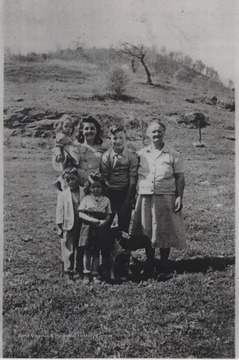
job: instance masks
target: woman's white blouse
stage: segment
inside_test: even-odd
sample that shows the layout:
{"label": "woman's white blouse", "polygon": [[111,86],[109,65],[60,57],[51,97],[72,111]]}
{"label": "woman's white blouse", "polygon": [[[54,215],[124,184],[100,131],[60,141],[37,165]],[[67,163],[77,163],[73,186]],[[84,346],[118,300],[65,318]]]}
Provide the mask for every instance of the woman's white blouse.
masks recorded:
{"label": "woman's white blouse", "polygon": [[158,194],[175,194],[176,187],[175,178],[175,173],[183,173],[183,164],[181,159],[179,153],[165,145],[161,150],[153,150],[151,145],[142,149],[138,152],[139,160],[138,177],[137,190],[139,194],[147,195]]}

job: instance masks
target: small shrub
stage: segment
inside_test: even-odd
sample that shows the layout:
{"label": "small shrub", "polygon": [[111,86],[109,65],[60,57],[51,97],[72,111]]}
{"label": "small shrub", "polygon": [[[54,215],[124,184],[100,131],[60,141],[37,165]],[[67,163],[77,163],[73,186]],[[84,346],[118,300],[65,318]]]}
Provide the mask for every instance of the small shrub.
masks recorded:
{"label": "small shrub", "polygon": [[107,79],[107,83],[106,87],[107,89],[112,95],[121,96],[126,92],[127,86],[129,82],[129,79],[127,74],[122,67],[116,66],[112,68],[111,69]]}

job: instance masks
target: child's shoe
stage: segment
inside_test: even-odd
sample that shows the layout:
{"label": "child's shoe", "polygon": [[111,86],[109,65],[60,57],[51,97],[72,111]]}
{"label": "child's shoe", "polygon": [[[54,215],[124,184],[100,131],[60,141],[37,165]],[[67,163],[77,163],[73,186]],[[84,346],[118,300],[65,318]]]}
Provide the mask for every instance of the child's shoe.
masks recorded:
{"label": "child's shoe", "polygon": [[74,282],[72,272],[70,271],[64,271],[63,274],[63,276],[68,284],[72,284]]}
{"label": "child's shoe", "polygon": [[74,280],[74,276],[75,274],[74,270],[70,270],[69,272],[68,270],[68,276],[69,280],[73,280],[72,281]]}
{"label": "child's shoe", "polygon": [[100,284],[101,282],[101,281],[98,275],[93,275],[92,280],[94,284]]}
{"label": "child's shoe", "polygon": [[86,273],[85,275],[84,273],[83,284],[85,285],[89,285],[90,283],[90,274]]}
{"label": "child's shoe", "polygon": [[81,280],[82,279],[80,274],[77,272],[75,272],[74,276],[74,280]]}

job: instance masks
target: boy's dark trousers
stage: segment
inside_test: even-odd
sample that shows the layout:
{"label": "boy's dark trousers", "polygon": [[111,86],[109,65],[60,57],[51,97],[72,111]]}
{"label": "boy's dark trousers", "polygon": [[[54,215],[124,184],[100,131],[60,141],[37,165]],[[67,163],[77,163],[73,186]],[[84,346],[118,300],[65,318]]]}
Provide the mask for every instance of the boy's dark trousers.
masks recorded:
{"label": "boy's dark trousers", "polygon": [[111,203],[112,216],[111,214],[110,226],[112,224],[115,216],[117,213],[118,219],[118,227],[120,231],[124,231],[128,233],[130,224],[131,216],[131,212],[132,210],[130,205],[127,209],[123,205],[128,191],[128,187],[122,190],[115,190],[109,189],[108,195]]}
{"label": "boy's dark trousers", "polygon": [[76,270],[82,277],[83,275],[83,261],[84,251],[84,247],[79,247],[78,245],[76,255]]}

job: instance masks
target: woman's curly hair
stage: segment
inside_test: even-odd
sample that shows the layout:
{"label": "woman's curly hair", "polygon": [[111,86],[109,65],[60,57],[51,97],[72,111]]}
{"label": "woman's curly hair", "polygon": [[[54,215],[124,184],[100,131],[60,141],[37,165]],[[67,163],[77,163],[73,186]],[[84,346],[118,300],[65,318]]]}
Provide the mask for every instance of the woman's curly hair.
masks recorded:
{"label": "woman's curly hair", "polygon": [[105,194],[106,185],[104,180],[101,174],[95,171],[92,171],[88,177],[88,180],[85,182],[84,187],[84,191],[86,195],[88,195],[92,192],[90,192],[90,188],[93,182],[100,182],[100,183],[102,187],[102,193]]}
{"label": "woman's curly hair", "polygon": [[103,132],[101,126],[97,120],[92,116],[86,116],[81,119],[79,127],[79,135],[77,136],[77,140],[81,143],[83,143],[85,139],[84,138],[83,131],[84,123],[92,123],[95,125],[97,133],[96,134],[94,141],[94,145],[101,145],[103,142],[102,136]]}

